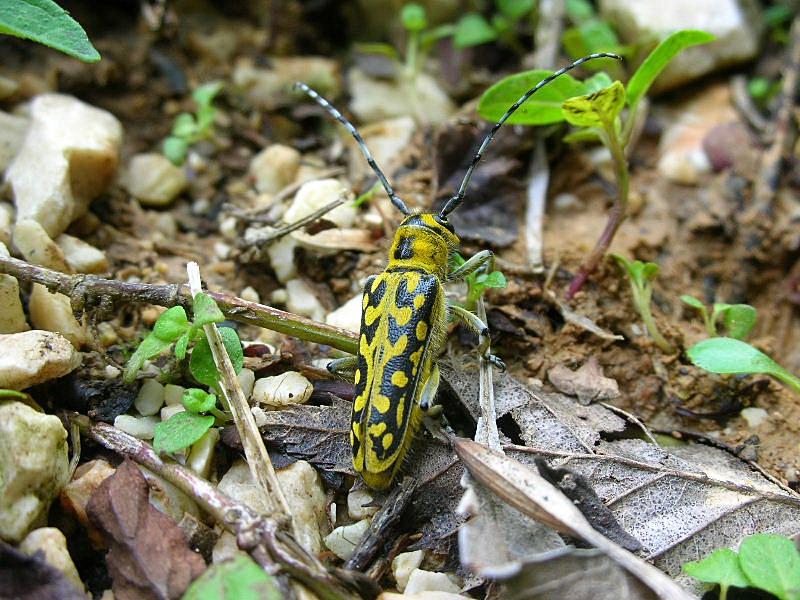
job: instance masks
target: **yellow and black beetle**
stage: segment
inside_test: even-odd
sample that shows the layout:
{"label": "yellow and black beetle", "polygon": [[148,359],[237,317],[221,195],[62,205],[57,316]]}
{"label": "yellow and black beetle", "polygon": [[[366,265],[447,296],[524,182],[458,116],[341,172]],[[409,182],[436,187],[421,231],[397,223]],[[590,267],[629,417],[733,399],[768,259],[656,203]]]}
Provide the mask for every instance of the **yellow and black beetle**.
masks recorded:
{"label": "yellow and black beetle", "polygon": [[303,83],[295,84],[347,128],[353,136],[392,202],[405,216],[396,233],[390,249],[388,265],[382,273],[368,278],[364,289],[358,353],[356,357],[334,360],[328,368],[333,372],[353,372],[356,386],[352,412],[350,438],[354,466],[369,486],[378,489],[388,488],[401,466],[425,414],[433,405],[439,382],[439,371],[436,362],[445,342],[448,314],[461,321],[478,335],[480,355],[502,369],[503,362],[487,353],[489,346],[488,327],[475,315],[461,307],[447,303],[443,283],[464,278],[482,267],[493,268],[494,258],[490,250],[479,252],[453,271],[449,271],[450,257],[461,244],[447,216],[461,204],[471,177],[485,150],[502,124],[534,93],[558,77],[588,60],[603,57],[619,58],[615,55],[600,53],[585,57],[543,79],[514,103],[488,133],[475,155],[457,192],[438,213],[414,213],[396,194],[353,125],[323,97]]}

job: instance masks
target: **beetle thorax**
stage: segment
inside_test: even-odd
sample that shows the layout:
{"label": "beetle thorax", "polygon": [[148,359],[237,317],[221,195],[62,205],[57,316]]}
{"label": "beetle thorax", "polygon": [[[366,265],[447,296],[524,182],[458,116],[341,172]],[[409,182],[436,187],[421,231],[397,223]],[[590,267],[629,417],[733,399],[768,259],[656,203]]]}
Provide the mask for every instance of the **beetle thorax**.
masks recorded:
{"label": "beetle thorax", "polygon": [[422,270],[438,276],[443,279],[447,276],[449,255],[459,247],[459,240],[449,226],[445,226],[429,213],[408,216],[400,225],[395,235],[389,254],[389,269],[413,269]]}

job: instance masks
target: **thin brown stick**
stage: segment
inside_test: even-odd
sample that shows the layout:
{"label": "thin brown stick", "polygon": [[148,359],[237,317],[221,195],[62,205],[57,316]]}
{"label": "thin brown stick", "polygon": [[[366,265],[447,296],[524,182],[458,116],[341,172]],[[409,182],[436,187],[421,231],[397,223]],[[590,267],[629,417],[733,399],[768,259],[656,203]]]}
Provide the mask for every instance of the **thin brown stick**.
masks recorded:
{"label": "thin brown stick", "polygon": [[[73,311],[80,312],[93,306],[108,306],[116,304],[151,304],[168,308],[179,305],[191,310],[191,297],[187,286],[180,284],[153,284],[106,279],[92,275],[68,275],[9,257],[0,257],[0,273],[10,275],[23,282],[42,284],[52,292],[58,292],[69,296]],[[308,341],[327,345],[354,355],[357,349],[357,335],[351,331],[317,322],[301,316],[219,292],[208,292],[228,319],[261,327]]]}

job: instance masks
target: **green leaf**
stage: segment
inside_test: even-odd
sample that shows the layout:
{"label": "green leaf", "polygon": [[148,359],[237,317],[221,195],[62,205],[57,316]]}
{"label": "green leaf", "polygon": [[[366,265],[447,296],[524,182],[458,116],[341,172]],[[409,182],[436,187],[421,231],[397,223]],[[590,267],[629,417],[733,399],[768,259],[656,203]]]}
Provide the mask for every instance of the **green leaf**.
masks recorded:
{"label": "green leaf", "polygon": [[0,4],[0,33],[6,34],[34,41],[55,49],[86,62],[98,62],[101,56],[91,43],[82,27],[64,10],[51,0],[3,0]]}
{"label": "green leaf", "polygon": [[191,584],[184,594],[181,600],[282,600],[283,596],[278,585],[273,576],[268,574],[247,555],[239,552],[232,560],[212,564],[204,573]]}
{"label": "green leaf", "polygon": [[[510,124],[541,125],[556,123],[565,120],[561,106],[566,99],[586,94],[585,85],[568,75],[562,75],[528,99],[505,123]],[[510,106],[532,88],[554,72],[543,70],[533,70],[509,76],[501,80],[489,88],[480,99],[477,110],[479,115],[485,119],[496,122],[504,115]]]}
{"label": "green leaf", "polygon": [[647,57],[628,82],[627,91],[627,99],[629,106],[635,107],[657,77],[674,57],[688,47],[708,43],[715,39],[713,35],[703,31],[695,30],[682,30],[672,34],[662,41]]}
{"label": "green leaf", "polygon": [[[195,346],[190,359],[190,371],[197,381],[210,387],[216,387],[219,379],[219,375],[206,337],[204,335]],[[219,332],[222,337],[223,343],[230,358],[236,373],[240,371],[243,365],[243,353],[241,343],[234,329],[227,327],[220,327]]]}
{"label": "green leaf", "polygon": [[401,20],[405,29],[411,32],[419,32],[425,29],[428,25],[426,12],[424,7],[420,4],[412,3],[404,6],[401,11]]}
{"label": "green leaf", "polygon": [[721,374],[771,374],[784,370],[781,366],[766,355],[749,344],[732,338],[718,337],[701,341],[686,351],[691,361],[697,366],[711,372]]}
{"label": "green leaf", "polygon": [[24,393],[19,391],[8,389],[2,388],[4,389],[0,389],[0,399],[26,399],[27,395]]}
{"label": "green leaf", "polygon": [[181,335],[187,331],[190,325],[183,306],[175,306],[168,309],[161,314],[157,320],[151,334],[160,339],[171,343],[177,340]]}
{"label": "green leaf", "polygon": [[493,27],[489,24],[484,17],[476,13],[468,13],[463,15],[456,25],[456,29],[454,34],[453,43],[456,48],[464,48],[478,45],[490,42],[497,39],[497,33]]}
{"label": "green leaf", "polygon": [[601,71],[601,72],[596,73],[587,79],[583,81],[583,84],[585,89],[585,93],[593,93],[609,87],[613,84],[613,81],[609,75],[605,72]]}
{"label": "green leaf", "polygon": [[566,0],[566,12],[570,19],[576,22],[579,22],[586,19],[594,17],[596,15],[594,7],[588,0]]}
{"label": "green leaf", "polygon": [[207,324],[221,322],[225,320],[225,316],[219,308],[214,300],[207,294],[200,292],[194,296],[193,302],[194,324],[195,327],[201,327]]}
{"label": "green leaf", "polygon": [[174,136],[170,136],[164,140],[162,150],[165,157],[167,157],[170,162],[176,166],[182,166],[188,153],[188,144],[184,139]]}
{"label": "green leaf", "polygon": [[723,323],[730,337],[740,340],[745,339],[755,325],[757,318],[757,312],[755,308],[746,304],[729,305],[723,312]]}
{"label": "green leaf", "polygon": [[562,107],[565,119],[571,124],[583,127],[607,127],[612,125],[624,106],[625,102],[625,90],[623,85],[620,81],[616,81],[609,87],[587,95],[568,99],[563,103]]}
{"label": "green leaf", "polygon": [[745,538],[742,542],[739,549],[739,565],[752,586],[770,592],[782,600],[796,600],[800,598],[800,555],[792,541],[782,536],[773,534],[757,534]]}
{"label": "green leaf", "polygon": [[190,446],[201,438],[213,425],[216,418],[210,415],[206,416],[184,411],[175,414],[167,420],[156,425],[153,443],[154,450],[158,453],[174,453]]}
{"label": "green leaf", "polygon": [[688,562],[682,566],[686,573],[704,583],[718,584],[726,588],[731,587],[748,588],[750,584],[739,564],[739,559],[736,552],[728,548],[723,548],[715,551],[704,559],[700,561]]}
{"label": "green leaf", "polygon": [[179,138],[188,139],[192,138],[195,134],[197,127],[194,116],[192,114],[183,112],[177,115],[174,122],[172,130],[172,135]]}
{"label": "green leaf", "polygon": [[177,359],[182,361],[186,355],[190,338],[191,331],[187,331],[176,341],[174,352]]}
{"label": "green leaf", "polygon": [[570,143],[580,143],[585,142],[589,143],[600,142],[602,141],[596,129],[590,129],[584,128],[572,131],[563,137],[563,141]]}
{"label": "green leaf", "polygon": [[486,275],[484,280],[480,282],[484,287],[489,288],[505,288],[507,285],[507,281],[503,273],[499,271],[494,271]]}
{"label": "green leaf", "polygon": [[219,81],[215,81],[202,85],[195,89],[192,95],[193,100],[197,103],[198,107],[210,106],[215,98],[221,91],[223,88],[223,82]]}
{"label": "green leaf", "polygon": [[640,289],[644,289],[648,285],[650,281],[656,278],[659,272],[659,267],[656,263],[648,262],[646,263],[638,260],[630,261],[621,255],[613,254],[611,255],[623,269],[636,287]]}
{"label": "green leaf", "polygon": [[149,335],[144,338],[127,362],[123,376],[123,381],[127,384],[132,383],[145,361],[158,355],[171,346],[172,342],[160,339],[151,332]]}
{"label": "green leaf", "polygon": [[703,302],[696,298],[689,295],[680,295],[680,300],[684,303],[692,307],[701,311],[706,311],[706,307]]}
{"label": "green leaf", "polygon": [[534,9],[535,0],[496,0],[497,6],[502,14],[512,21],[517,21]]}
{"label": "green leaf", "polygon": [[201,389],[197,388],[187,388],[182,395],[181,401],[186,410],[193,413],[202,413],[207,412],[216,407],[216,396],[208,393]]}

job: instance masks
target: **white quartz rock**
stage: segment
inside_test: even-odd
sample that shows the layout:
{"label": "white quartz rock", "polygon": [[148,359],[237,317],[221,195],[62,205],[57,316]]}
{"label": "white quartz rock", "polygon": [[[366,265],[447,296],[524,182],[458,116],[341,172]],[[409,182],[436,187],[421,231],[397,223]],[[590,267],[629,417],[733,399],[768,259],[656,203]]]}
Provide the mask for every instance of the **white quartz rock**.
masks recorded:
{"label": "white quartz rock", "polygon": [[276,193],[293,181],[299,168],[301,156],[297,150],[291,147],[279,144],[273,144],[264,149],[252,158],[249,167],[249,173],[254,180],[255,187],[259,192]]}
{"label": "white quartz rock", "polygon": [[[27,322],[19,293],[19,285],[17,279],[11,276],[4,274],[0,276],[0,334],[9,334],[21,332],[29,330],[29,326]],[[0,257],[8,257],[9,253],[4,243],[0,242]]]}
{"label": "white quartz rock", "polygon": [[360,326],[363,300],[362,294],[358,294],[337,309],[327,315],[325,320],[327,324],[356,332],[360,332]]}
{"label": "white quartz rock", "polygon": [[30,105],[31,123],[19,152],[5,173],[16,203],[18,220],[31,219],[38,221],[52,238],[62,233],[70,223],[85,213],[91,201],[109,187],[118,166],[118,154],[123,132],[120,122],[109,112],[91,106],[71,96],[58,94],[43,94],[35,98]]}
{"label": "white quartz rock", "polygon": [[357,544],[369,528],[370,523],[369,519],[364,519],[353,524],[337,527],[325,538],[325,545],[335,554],[343,560],[349,559],[352,555]]}
{"label": "white quartz rock", "polygon": [[67,433],[58,417],[41,413],[21,402],[15,401],[0,402],[0,538],[15,543],[21,540],[32,527],[45,519],[52,500],[56,498],[69,477],[69,464],[67,452]]}
{"label": "white quartz rock", "polygon": [[66,234],[61,234],[54,240],[62,251],[67,263],[72,270],[77,273],[87,273],[96,274],[108,271],[109,265],[105,253],[80,239]]}
{"label": "white quartz rock", "polygon": [[256,402],[267,406],[273,409],[281,409],[293,404],[304,404],[310,397],[313,391],[313,386],[307,378],[298,372],[288,371],[279,375],[257,379],[253,388],[252,399]]}
{"label": "white quartz rock", "polygon": [[56,333],[38,330],[33,330],[19,333],[0,335],[0,388],[20,390],[66,375],[81,364],[81,355],[68,340]]}
{"label": "white quartz rock", "polygon": [[[283,220],[287,223],[293,223],[323,208],[343,196],[347,197],[353,194],[336,179],[320,179],[303,184],[295,195],[291,204],[284,214]],[[351,227],[358,212],[351,202],[346,202],[324,215],[324,219],[344,228]]]}
{"label": "white quartz rock", "polygon": [[130,160],[124,180],[124,184],[129,193],[136,198],[145,206],[161,207],[169,205],[189,184],[184,170],[172,164],[164,155],[157,153],[145,153],[136,155]]}
{"label": "white quartz rock", "polygon": [[84,592],[84,585],[79,575],[67,548],[67,542],[65,536],[59,529],[52,527],[43,527],[30,532],[20,544],[19,548],[24,554],[32,555],[40,551],[42,551],[45,562],[62,573],[79,591]]}

